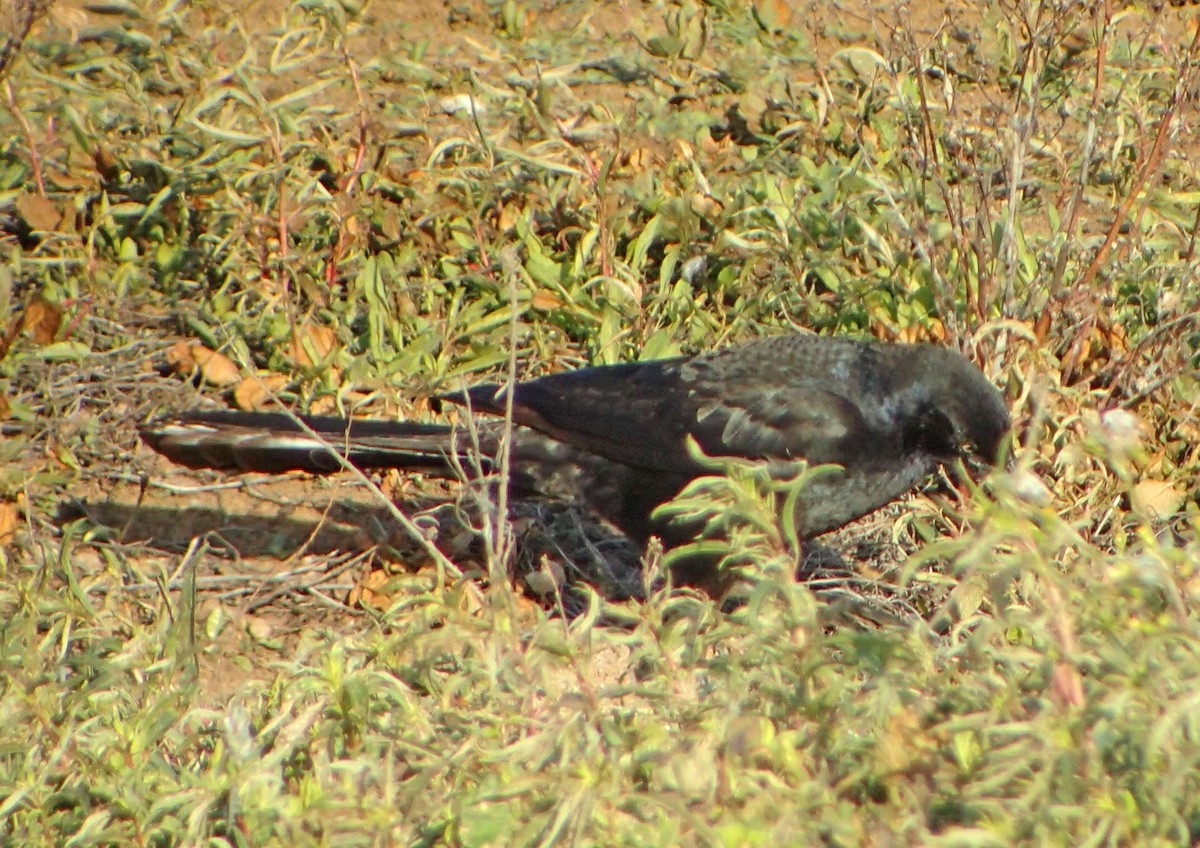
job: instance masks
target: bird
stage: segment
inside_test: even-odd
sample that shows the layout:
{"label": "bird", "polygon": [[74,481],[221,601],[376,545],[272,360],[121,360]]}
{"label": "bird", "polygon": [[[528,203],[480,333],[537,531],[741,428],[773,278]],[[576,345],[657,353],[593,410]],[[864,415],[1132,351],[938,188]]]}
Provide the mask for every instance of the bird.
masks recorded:
{"label": "bird", "polygon": [[502,418],[511,405],[509,498],[548,498],[578,505],[605,520],[643,549],[654,536],[669,550],[695,539],[698,527],[655,511],[698,477],[714,473],[698,454],[765,463],[770,470],[800,462],[838,467],[813,479],[794,500],[795,527],[803,540],[834,530],[902,496],[936,471],[961,459],[982,467],[996,464],[1011,423],[1003,395],[974,364],[953,349],[934,345],[893,343],[795,332],[765,337],[698,355],[588,367],[509,384],[485,384],[438,396],[435,405],[450,404],[470,410],[473,426],[299,415],[317,439],[284,413],[218,410],[169,415],[141,426],[139,435],[154,451],[183,466],[241,472],[305,471],[325,475],[342,469],[331,449],[362,470],[394,468],[445,477],[495,473],[506,427]]}

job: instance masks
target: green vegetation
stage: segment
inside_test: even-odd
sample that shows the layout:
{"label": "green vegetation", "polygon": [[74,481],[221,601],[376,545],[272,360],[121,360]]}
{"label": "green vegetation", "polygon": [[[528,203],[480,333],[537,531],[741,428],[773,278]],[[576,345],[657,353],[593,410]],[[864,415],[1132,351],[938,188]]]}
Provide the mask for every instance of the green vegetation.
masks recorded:
{"label": "green vegetation", "polygon": [[[253,6],[139,1],[53,9],[0,83],[0,426],[0,843],[23,846],[502,845],[1191,845],[1200,840],[1200,451],[1197,90],[1195,12],[1031,2],[881,11],[874,2],[804,8],[784,2],[304,2]],[[776,493],[741,477],[690,494],[682,510],[724,505],[746,521],[737,541],[747,567],[736,606],[661,586],[653,561],[637,600],[614,600],[575,585],[565,617],[552,580],[501,579],[464,546],[423,569],[385,568],[377,554],[411,543],[371,538],[316,551],[311,523],[289,542],[292,501],[270,501],[250,587],[228,519],[192,532],[181,511],[201,493],[172,498],[141,479],[167,473],[136,446],[135,422],[227,390],[239,404],[264,403],[264,385],[294,408],[425,415],[428,396],[470,379],[520,373],[697,350],[792,327],[960,344],[1007,390],[1019,426],[1014,466],[958,499],[935,493],[905,505],[885,534],[899,564],[849,557],[851,575],[807,584],[791,580],[796,541],[763,517]],[[75,497],[125,504],[127,523],[68,508]],[[130,529],[140,507],[164,510],[154,539]],[[168,529],[200,539],[177,549],[162,541]],[[492,533],[493,564],[506,562],[502,534]]]}

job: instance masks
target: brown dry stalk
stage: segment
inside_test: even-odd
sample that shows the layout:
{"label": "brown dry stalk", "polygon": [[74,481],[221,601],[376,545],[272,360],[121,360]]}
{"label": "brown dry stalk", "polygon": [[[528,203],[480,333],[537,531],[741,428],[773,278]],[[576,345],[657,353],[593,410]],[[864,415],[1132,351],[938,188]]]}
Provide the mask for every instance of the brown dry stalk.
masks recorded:
{"label": "brown dry stalk", "polygon": [[51,4],[51,0],[14,0],[10,2],[0,2],[0,77],[4,74],[15,58],[23,42],[35,22],[47,11]]}
{"label": "brown dry stalk", "polygon": [[1191,85],[1192,74],[1200,44],[1200,27],[1196,27],[1192,40],[1180,64],[1180,71],[1172,94],[1172,98],[1160,121],[1149,153],[1113,220],[1100,249],[1075,287],[1077,297],[1086,292],[1111,252],[1121,228],[1128,219],[1130,210],[1142,191],[1151,173],[1155,171],[1165,154],[1171,126],[1180,106],[1186,98]]}

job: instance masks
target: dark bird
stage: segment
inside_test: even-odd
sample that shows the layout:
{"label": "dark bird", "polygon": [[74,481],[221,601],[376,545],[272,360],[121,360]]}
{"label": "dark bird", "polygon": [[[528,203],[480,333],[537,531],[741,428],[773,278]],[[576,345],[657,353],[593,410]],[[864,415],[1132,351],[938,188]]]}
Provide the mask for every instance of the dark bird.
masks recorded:
{"label": "dark bird", "polygon": [[[639,545],[658,535],[668,547],[692,540],[696,529],[653,517],[654,510],[706,470],[686,447],[689,435],[708,456],[741,458],[779,464],[794,460],[842,466],[842,472],[816,478],[797,500],[798,531],[805,539],[839,527],[903,495],[943,464],[962,458],[994,463],[1011,421],[1001,394],[976,367],[954,350],[925,345],[888,344],[800,334],[762,339],[704,355],[586,368],[518,383],[513,389],[509,484],[511,497],[545,497],[573,502],[609,521]],[[396,468],[452,477],[473,467],[468,457],[477,449],[485,473],[493,471],[504,423],[479,420],[473,437],[466,428],[392,421],[302,417],[326,443],[313,439],[284,414],[198,411],[149,423],[140,435],[157,452],[188,467],[270,472],[294,469],[326,474],[340,470],[330,446],[360,468]],[[489,383],[440,398],[476,412],[505,415],[505,388]]]}

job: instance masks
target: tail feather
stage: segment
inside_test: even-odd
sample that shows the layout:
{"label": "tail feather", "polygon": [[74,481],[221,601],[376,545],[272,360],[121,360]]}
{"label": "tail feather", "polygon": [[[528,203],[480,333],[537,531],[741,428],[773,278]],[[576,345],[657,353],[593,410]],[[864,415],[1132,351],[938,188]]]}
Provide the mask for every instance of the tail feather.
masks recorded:
{"label": "tail feather", "polygon": [[140,436],[152,449],[176,463],[192,468],[275,473],[294,469],[324,475],[342,470],[340,462],[329,452],[331,448],[359,468],[397,468],[451,476],[465,454],[466,436],[453,431],[450,426],[379,420],[351,420],[321,416],[298,416],[319,438],[312,436],[286,414],[225,411],[208,411],[160,419],[140,427]]}
{"label": "tail feather", "polygon": [[[316,439],[287,414],[226,411],[206,411],[166,417],[140,427],[140,437],[154,450],[175,463],[195,469],[275,473],[294,470],[317,474],[337,473],[343,469],[331,448],[359,469],[392,468],[449,478],[489,476],[494,473],[493,461],[506,434],[502,422],[480,421],[475,432],[443,425],[380,420],[348,420],[334,417],[298,416],[316,435]],[[687,481],[655,472],[647,474],[561,442],[530,428],[518,426],[511,431],[508,488],[513,497],[545,497],[578,504],[624,528],[634,538],[644,540],[650,533],[647,517],[652,506],[668,498]]]}

